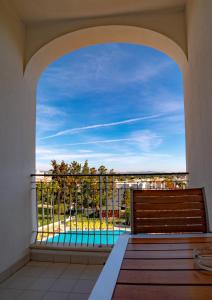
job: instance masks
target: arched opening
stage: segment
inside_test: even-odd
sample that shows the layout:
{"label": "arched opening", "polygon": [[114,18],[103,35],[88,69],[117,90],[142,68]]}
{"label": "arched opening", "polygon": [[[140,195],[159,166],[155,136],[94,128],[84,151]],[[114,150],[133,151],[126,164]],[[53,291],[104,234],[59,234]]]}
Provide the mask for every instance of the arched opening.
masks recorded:
{"label": "arched opening", "polygon": [[35,90],[39,76],[46,66],[60,57],[77,49],[91,45],[106,43],[128,43],[144,45],[154,48],[163,52],[172,58],[180,67],[183,72],[187,65],[187,59],[186,54],[178,44],[166,36],[154,31],[134,26],[118,25],[108,25],[106,26],[100,26],[83,29],[69,33],[57,38],[45,45],[41,48],[26,62],[25,71],[24,71],[26,79],[31,81]]}
{"label": "arched opening", "polygon": [[37,90],[37,170],[47,171],[51,168],[50,161],[54,159],[67,162],[73,160],[83,164],[83,159],[89,161],[92,167],[104,165],[109,169],[113,169],[117,172],[179,172],[185,171],[185,143],[183,97],[183,85],[182,75],[177,65],[171,58],[159,51],[149,47],[139,45],[122,43],[109,43],[81,48],[63,56],[48,66],[43,72],[39,80]]}
{"label": "arched opening", "polygon": [[[99,229],[100,231],[102,230],[102,226],[107,228],[107,229],[110,234],[110,227],[111,225],[113,229],[112,232],[112,243],[114,240],[114,232],[115,224],[117,225],[119,229],[119,233],[122,232],[120,229],[124,224],[125,228],[125,231],[130,229],[129,225],[130,227],[129,221],[129,217],[127,217],[130,207],[128,207],[129,203],[128,204],[129,193],[129,189],[124,188],[125,190],[120,192],[121,194],[115,198],[117,198],[118,199],[114,200],[113,195],[113,189],[114,191],[113,184],[115,184],[107,180],[109,179],[104,179],[101,184],[100,181],[92,183],[93,184],[99,185],[99,183],[101,187],[96,189],[101,193],[92,201],[88,200],[89,198],[90,196],[83,194],[85,193],[84,186],[85,184],[89,185],[83,181],[75,183],[77,187],[78,192],[76,193],[80,194],[81,202],[78,202],[77,198],[74,199],[72,195],[73,206],[66,207],[66,204],[64,199],[60,198],[61,196],[61,191],[59,192],[59,196],[56,198],[59,199],[60,204],[58,203],[56,210],[51,210],[51,208],[49,212],[46,212],[47,217],[46,220],[43,220],[44,210],[47,209],[48,211],[48,207],[53,207],[52,203],[48,203],[48,199],[43,201],[45,206],[46,207],[42,206],[42,211],[40,211],[40,225],[45,227],[44,223],[47,221],[48,223],[49,214],[51,220],[53,215],[56,213],[57,217],[61,215],[63,220],[63,224],[67,224],[68,221],[68,230],[71,230],[71,226],[76,226],[76,231],[82,229],[81,227],[80,229],[77,227],[80,223],[83,227],[83,224],[86,224],[85,227],[89,227],[89,223],[90,221],[94,227],[96,226],[92,222],[96,222],[88,218],[88,220],[85,218],[89,217],[86,215],[92,215],[92,218],[96,218],[100,220],[100,228],[95,228],[94,230],[94,231]],[[86,128],[86,129],[99,127],[105,127],[117,124],[133,123],[139,120],[147,118],[148,119],[152,119],[156,118],[161,114],[153,114],[155,115],[150,115],[146,117],[135,115],[137,116],[133,116],[123,119],[117,121],[111,120],[106,123],[105,119],[101,124],[95,122],[93,123],[86,124],[87,120],[86,119],[84,125],[83,129],[79,124],[78,126],[77,124],[75,128],[68,128],[57,132],[52,134],[48,134],[47,136],[42,137],[43,140],[47,140],[52,139],[52,138],[61,136],[66,135],[67,131],[71,132],[80,131],[80,132]],[[181,51],[179,48],[175,48],[178,50],[174,51],[174,44],[170,41],[168,41],[168,43],[169,47],[167,49],[170,56],[175,58],[180,65],[182,69],[183,69],[185,65],[184,55],[182,55]],[[109,39],[104,36],[100,39],[99,43],[98,43],[98,39],[94,38],[91,34],[91,37],[95,40],[91,40],[89,44],[100,44],[104,46],[103,40],[109,41],[108,40],[111,42],[114,38],[115,42],[117,39],[122,41],[122,44],[125,39],[125,38],[120,39],[120,37],[116,35],[118,31],[114,32],[116,33],[114,37]],[[132,134],[130,137],[128,136],[119,137],[119,142],[126,140],[128,141],[133,139],[133,138]],[[114,218],[113,219],[112,224],[108,221],[107,220],[105,224],[102,220],[106,215],[108,220],[109,216]],[[143,134],[142,139],[144,139],[152,135],[152,133],[146,131],[146,137],[144,136],[144,132],[141,133]],[[84,144],[86,143],[82,141],[74,142],[72,140],[71,146],[78,144]],[[81,37],[78,37],[80,42],[84,41],[80,45],[79,43],[77,49],[80,46],[84,46],[85,41],[83,40],[81,35]],[[136,47],[136,43],[137,41],[134,35],[134,39],[130,38],[134,41],[132,43],[131,39],[130,41],[133,47]],[[79,216],[84,221],[76,221],[70,222],[69,217],[70,217],[72,221],[72,217],[79,220]],[[159,42],[159,38],[156,33],[156,35],[158,44],[157,43],[157,48],[162,48],[161,44]],[[122,187],[123,183],[119,183],[116,179],[115,183],[116,187],[119,185],[121,186],[120,190],[122,190]],[[153,46],[153,42],[149,42],[153,36],[151,36],[150,40],[145,40],[144,44],[148,44],[148,41],[151,46]],[[167,184],[161,181],[160,182],[158,186],[154,186],[154,188],[158,188],[165,184],[166,185]],[[139,187],[143,186],[144,183],[139,178],[140,182],[136,184]],[[113,141],[117,141],[117,137],[115,137],[107,139],[107,142],[112,140]],[[154,142],[156,143],[159,142],[160,136],[156,134],[155,137],[158,140]],[[124,212],[125,218],[123,222],[123,213],[121,217],[120,218],[121,212],[122,209]],[[167,61],[165,64],[170,62],[170,61],[174,62],[169,58],[167,56]],[[106,239],[105,244],[111,243],[111,240]],[[95,206],[95,210],[94,208],[95,213],[94,216],[92,211],[93,207],[94,206]],[[42,243],[43,236],[43,235],[39,237]],[[52,54],[50,59],[48,56],[48,60],[52,60],[53,56]],[[28,72],[29,71],[28,66],[26,70],[26,76]],[[43,205],[42,199],[41,199],[39,205]],[[87,196],[88,198],[85,202],[82,198],[86,198]],[[138,141],[138,137],[136,138],[134,134],[134,140],[137,139],[137,143]],[[84,165],[82,169],[87,168],[87,165]],[[151,65],[152,69],[154,69],[155,65]],[[65,185],[69,185],[69,181],[67,181]],[[120,27],[119,27],[117,28],[120,34]],[[148,182],[151,186],[152,188],[152,182]],[[115,206],[117,209],[114,208],[114,204],[113,201],[115,201]],[[63,194],[64,194],[66,198],[67,196],[64,191]],[[51,241],[53,240],[55,243],[55,236]],[[62,170],[66,170],[66,168],[63,164],[64,169]],[[160,55],[165,56],[164,54],[160,53]],[[99,143],[103,142],[102,138]],[[162,36],[162,40],[166,41]],[[29,64],[29,68],[31,67],[31,65],[30,67],[31,61]],[[155,170],[151,168],[149,171]],[[119,153],[119,156],[124,155]],[[72,49],[73,51],[73,45],[71,45]],[[80,207],[76,208],[76,206],[77,205]],[[142,44],[140,40],[139,44]],[[55,54],[57,52],[53,52],[55,56]],[[87,151],[85,148],[83,151]],[[120,170],[124,172],[124,169]],[[133,172],[133,169],[129,170]],[[40,58],[38,55],[38,59],[41,59]],[[35,73],[36,77],[39,72],[38,72],[36,75]],[[40,66],[40,65],[37,61],[38,65]],[[128,76],[131,77],[132,74]],[[126,158],[128,162],[128,160],[130,159]],[[107,208],[109,206],[111,209]],[[53,224],[52,222],[49,226]],[[100,245],[101,243],[103,241],[100,241]],[[67,231],[67,228],[64,230]],[[42,53],[43,49],[41,49]],[[32,58],[33,62],[34,58]],[[36,61],[37,59],[36,57],[35,59]],[[40,62],[42,63],[42,59]],[[79,69],[79,73],[81,73],[80,71]],[[88,113],[89,115],[89,111],[87,111]],[[64,159],[65,161],[65,157],[64,155]],[[64,185],[63,187],[60,187],[63,189]],[[92,200],[93,198],[93,194],[92,196]],[[62,216],[61,214],[61,210],[62,212]],[[62,48],[61,46],[60,51]],[[59,184],[58,180],[57,183]],[[113,197],[110,199],[108,198]],[[120,36],[123,37],[123,35]],[[152,51],[154,51],[153,48]],[[73,171],[72,168],[71,171]],[[62,207],[59,206],[62,205]],[[137,35],[137,30],[136,33]],[[154,32],[153,35],[155,34]],[[44,58],[45,54],[43,57]],[[153,73],[155,72],[154,70]],[[159,104],[159,99],[158,102]],[[171,105],[172,106],[173,102]],[[137,171],[139,170],[134,170]],[[88,173],[84,174],[85,175]],[[87,191],[89,190],[88,188]],[[111,216],[109,215],[112,214]],[[43,232],[43,227],[42,230]],[[58,238],[57,236],[56,239]]]}
{"label": "arched opening", "polygon": [[[149,46],[162,52],[169,56],[177,63],[184,75],[187,65],[187,58],[185,53],[181,47],[168,37],[160,33],[144,28],[134,26],[118,25],[109,25],[105,26],[100,26],[83,29],[66,34],[57,38],[45,45],[36,52],[26,64],[24,72],[24,76],[30,88],[30,93],[29,97],[31,106],[34,108],[34,114],[32,121],[35,129],[35,111],[36,101],[35,96],[37,83],[40,75],[45,68],[51,63],[60,57],[77,49],[88,46],[105,43],[128,43]],[[35,150],[35,143],[34,145],[33,144]]]}

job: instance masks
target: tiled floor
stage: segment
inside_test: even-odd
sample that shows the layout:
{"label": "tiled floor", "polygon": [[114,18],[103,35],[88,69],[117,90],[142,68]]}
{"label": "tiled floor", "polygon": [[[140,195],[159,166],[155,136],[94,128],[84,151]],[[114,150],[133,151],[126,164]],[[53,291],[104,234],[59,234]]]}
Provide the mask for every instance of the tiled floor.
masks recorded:
{"label": "tiled floor", "polygon": [[69,300],[83,300],[88,299],[90,293],[101,271],[103,266],[99,265],[90,265],[74,264],[56,263],[34,262],[29,262],[28,264],[4,282],[0,284],[0,300],[7,300],[13,299],[24,300],[50,300]]}

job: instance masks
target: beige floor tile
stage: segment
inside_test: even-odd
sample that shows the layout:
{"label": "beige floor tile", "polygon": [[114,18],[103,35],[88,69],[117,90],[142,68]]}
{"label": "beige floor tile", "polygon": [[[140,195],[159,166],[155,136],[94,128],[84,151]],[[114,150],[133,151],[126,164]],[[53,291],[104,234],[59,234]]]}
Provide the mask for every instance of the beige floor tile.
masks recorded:
{"label": "beige floor tile", "polygon": [[72,291],[74,286],[75,286],[77,281],[74,279],[62,279],[60,278],[56,280],[53,285],[50,289],[50,291],[62,292],[66,292],[68,293]]}
{"label": "beige floor tile", "polygon": [[59,270],[50,269],[46,269],[41,275],[40,277],[45,278],[50,278],[57,279],[63,272],[64,271],[57,269]]}
{"label": "beige floor tile", "polygon": [[33,277],[37,278],[38,277],[45,271],[45,267],[37,266],[28,266],[28,265],[24,267],[16,273],[17,276],[24,277]]}
{"label": "beige floor tile", "polygon": [[38,300],[42,299],[46,300],[50,299],[51,300],[57,299],[61,300],[66,299],[81,300],[88,299],[90,293],[95,283],[95,278],[101,273],[102,266],[96,265],[74,264],[60,263],[38,262],[31,261],[24,267],[7,280],[0,284],[0,300],[7,300],[13,299],[24,300]]}
{"label": "beige floor tile", "polygon": [[63,269],[63,270],[69,266],[69,264],[67,263],[60,262],[56,262],[48,266],[48,268]]}
{"label": "beige floor tile", "polygon": [[75,265],[71,265],[61,274],[60,278],[69,279],[79,279],[80,275],[81,275],[85,268],[85,265],[83,265],[73,264]]}
{"label": "beige floor tile", "polygon": [[72,264],[68,265],[68,266],[66,270],[78,270],[82,271],[87,267],[87,263],[86,265],[84,264]]}
{"label": "beige floor tile", "polygon": [[103,266],[99,265],[90,265],[86,266],[86,267],[82,273],[80,277],[82,279],[97,279],[99,276],[102,270]]}
{"label": "beige floor tile", "polygon": [[68,266],[68,264],[55,263],[50,265],[49,265],[41,275],[41,277],[46,278],[57,278],[65,271]]}
{"label": "beige floor tile", "polygon": [[68,300],[88,300],[90,294],[75,293],[70,293],[72,294],[69,294]]}
{"label": "beige floor tile", "polygon": [[44,300],[67,300],[69,295],[68,293],[62,293],[56,292],[50,291],[52,292],[47,292],[45,296],[41,299]]}
{"label": "beige floor tile", "polygon": [[84,279],[80,279],[76,284],[73,290],[73,293],[90,293],[92,290],[95,283],[95,280],[90,279],[88,280]]}
{"label": "beige floor tile", "polygon": [[0,299],[3,300],[13,300],[17,299],[19,295],[23,293],[23,291],[22,290],[12,289],[0,289]]}
{"label": "beige floor tile", "polygon": [[41,300],[43,297],[45,293],[44,291],[39,291],[29,290],[25,290],[24,292],[20,294],[17,298],[17,300]]}
{"label": "beige floor tile", "polygon": [[20,277],[17,273],[5,281],[0,285],[0,287],[4,288],[19,289],[25,289],[27,288],[34,282],[35,278],[31,277]]}
{"label": "beige floor tile", "polygon": [[29,286],[28,289],[33,290],[37,290],[46,291],[54,284],[55,280],[54,278],[39,278],[35,280],[32,285]]}

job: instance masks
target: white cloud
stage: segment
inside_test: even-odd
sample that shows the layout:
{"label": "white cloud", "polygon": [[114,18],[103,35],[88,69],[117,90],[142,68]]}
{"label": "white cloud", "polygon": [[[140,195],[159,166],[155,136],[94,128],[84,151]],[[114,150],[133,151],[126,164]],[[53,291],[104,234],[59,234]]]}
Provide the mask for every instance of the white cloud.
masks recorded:
{"label": "white cloud", "polygon": [[155,119],[160,117],[163,115],[159,114],[155,114],[157,115],[152,115],[140,117],[138,118],[128,119],[116,122],[106,123],[92,125],[81,127],[68,129],[66,130],[60,131],[52,135],[41,138],[42,139],[46,139],[53,138],[59,136],[63,136],[65,135],[78,133],[78,132],[86,130],[99,128],[115,126],[122,125],[126,124],[133,123],[143,120]]}
{"label": "white cloud", "polygon": [[47,148],[41,147],[37,147],[36,150],[36,154],[39,155],[48,154],[52,154],[55,152]]}
{"label": "white cloud", "polygon": [[92,153],[94,151],[90,150],[78,150],[79,153]]}
{"label": "white cloud", "polygon": [[[56,88],[59,95],[68,97],[70,99],[82,93],[101,91],[110,91],[120,87],[121,86],[136,83],[145,83],[161,75],[164,71],[175,63],[175,62],[167,57],[162,57],[156,61],[154,59],[146,61],[142,56],[137,61],[130,50],[123,50],[123,47],[109,45],[108,49],[105,46],[103,52],[101,49],[93,51],[88,49],[87,52],[81,53],[79,59],[73,59],[70,55],[70,60],[66,60],[66,65],[62,67],[54,65],[49,67],[43,74],[46,83],[51,87]],[[131,63],[127,71],[123,69],[123,65],[130,61]]]}
{"label": "white cloud", "polygon": [[37,107],[37,113],[36,111],[37,117],[36,123],[37,131],[37,136],[39,137],[46,133],[47,132],[51,132],[57,130],[58,130],[64,125],[66,114],[66,112],[56,107],[44,104],[38,104]]}
{"label": "white cloud", "polygon": [[156,63],[158,64],[148,63],[142,64],[136,68],[134,74],[130,74],[133,76],[129,76],[128,81],[137,82],[147,82],[155,77],[156,77],[161,74],[164,70],[171,66],[174,62],[170,60],[165,60],[167,61],[163,61]]}
{"label": "white cloud", "polygon": [[56,107],[44,104],[38,104],[37,107],[37,114],[39,114],[41,116],[55,117],[56,116],[64,116],[66,115],[65,111],[62,110]]}
{"label": "white cloud", "polygon": [[147,172],[151,171],[156,172],[178,172],[185,171],[185,158],[180,156],[176,157],[171,155],[153,153],[149,153],[145,155],[123,156],[111,161],[110,162],[110,158],[104,160],[103,163],[104,164],[108,166],[108,168],[113,168],[117,171],[124,172],[134,172],[132,171],[141,172]]}
{"label": "white cloud", "polygon": [[[113,155],[107,154],[109,155],[104,155],[101,153],[97,156],[90,157],[88,160],[90,166],[98,167],[98,166],[103,164],[109,169],[113,168],[117,172],[147,172],[151,171],[156,172],[183,172],[186,170],[185,163],[185,157],[179,155],[178,157],[165,153],[159,153],[151,152],[146,154],[138,155]],[[44,161],[37,161],[37,169],[42,170],[48,170],[51,168],[49,158]],[[68,163],[73,159],[75,159],[71,156],[66,159],[62,154],[62,156],[57,158],[59,161],[65,158]],[[81,163],[85,162],[86,157],[78,157],[78,161]]]}
{"label": "white cloud", "polygon": [[64,146],[76,146],[91,145],[112,144],[122,144],[122,146],[125,144],[136,144],[140,149],[141,150],[146,152],[156,148],[163,142],[162,136],[160,136],[156,133],[150,130],[141,130],[139,131],[135,131],[125,138],[109,139],[93,140],[85,142],[81,142],[65,144]]}
{"label": "white cloud", "polygon": [[64,126],[64,119],[60,118],[59,120],[46,118],[42,118],[38,117],[36,123],[36,133],[38,138],[44,134],[47,134],[47,132],[54,132],[55,130],[59,130],[60,128]]}
{"label": "white cloud", "polygon": [[[139,163],[137,167],[135,161],[142,162],[146,161],[149,165],[150,156],[155,162],[155,159],[162,160],[169,158],[171,154],[163,153],[153,152],[162,142],[162,137],[153,132],[149,130],[145,130],[141,131],[136,131],[132,133],[129,137],[124,139],[104,140],[99,141],[101,142],[122,143],[122,150],[118,146],[119,151],[106,150],[102,152],[97,150],[96,152],[88,149],[82,149],[75,151],[71,151],[65,148],[55,148],[51,146],[45,147],[38,147],[36,152],[37,156],[37,164],[44,164],[48,161],[54,159],[59,161],[64,160],[70,162],[73,160],[77,160],[82,163],[83,161],[88,160],[91,164],[96,162],[98,165],[102,164],[106,164],[110,163],[112,168],[120,168],[121,164],[124,163],[123,168],[125,165],[127,171],[127,165],[132,169],[136,167],[137,171]],[[141,155],[134,154],[138,152],[136,147],[140,148]],[[129,160],[132,163],[131,168],[129,165]],[[123,142],[124,141],[129,145],[124,145]],[[100,142],[98,141],[94,141],[95,143]],[[80,144],[86,144],[85,142]],[[131,146],[128,144],[132,144]]]}
{"label": "white cloud", "polygon": [[[109,153],[99,152],[95,152],[95,153],[89,150],[82,150],[74,152],[66,149],[58,148],[52,148],[54,147],[48,148],[42,147],[38,147],[36,150],[37,161],[42,161],[55,159],[58,160],[70,160],[83,159],[85,160],[91,158],[98,158],[108,157],[112,155]],[[118,154],[114,154],[115,157]]]}
{"label": "white cloud", "polygon": [[100,144],[114,143],[126,141],[132,141],[132,139],[130,138],[123,138],[121,139],[112,139],[98,140],[94,141],[82,142],[73,143],[65,144],[68,146],[85,145]]}
{"label": "white cloud", "polygon": [[[53,157],[57,160],[63,160],[67,159],[69,160],[82,159],[86,159],[84,160],[91,158],[99,158],[108,157],[112,154],[106,153],[81,153],[83,154],[76,153],[72,152],[74,153],[55,153]],[[44,155],[40,158],[45,160],[48,159],[49,159],[49,155]]]}
{"label": "white cloud", "polygon": [[162,137],[153,132],[149,130],[144,130],[142,131],[137,131],[133,133],[132,134],[132,140],[137,143],[137,144],[142,151],[147,152],[151,151],[151,150],[156,148],[161,144],[163,140]]}

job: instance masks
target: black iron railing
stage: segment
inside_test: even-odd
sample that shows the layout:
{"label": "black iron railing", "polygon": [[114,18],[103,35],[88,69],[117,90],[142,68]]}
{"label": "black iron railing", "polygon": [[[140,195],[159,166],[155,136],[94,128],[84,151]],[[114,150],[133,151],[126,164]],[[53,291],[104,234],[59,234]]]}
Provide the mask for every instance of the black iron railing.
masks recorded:
{"label": "black iron railing", "polygon": [[135,173],[133,174],[79,174],[75,175],[67,174],[58,175],[48,174],[32,174],[32,183],[33,201],[36,212],[35,216],[34,237],[35,243],[59,245],[69,245],[106,246],[110,246],[114,244],[120,234],[126,233],[130,232],[130,202],[131,189],[183,189],[187,187],[187,173],[152,173],[148,174],[144,173],[139,174]]}

